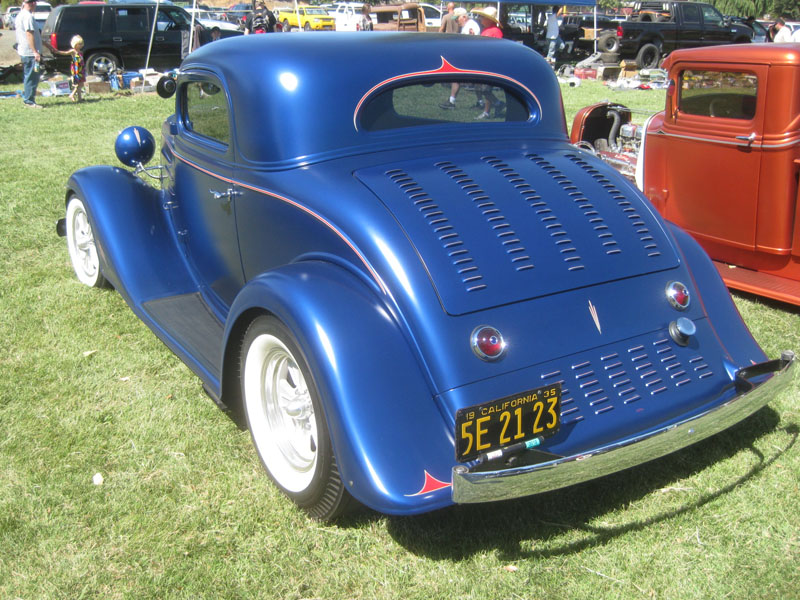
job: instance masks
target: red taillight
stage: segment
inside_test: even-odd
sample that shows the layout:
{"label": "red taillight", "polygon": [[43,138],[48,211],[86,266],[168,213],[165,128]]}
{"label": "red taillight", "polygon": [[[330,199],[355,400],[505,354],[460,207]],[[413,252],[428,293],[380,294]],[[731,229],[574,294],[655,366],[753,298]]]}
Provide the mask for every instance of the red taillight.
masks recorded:
{"label": "red taillight", "polygon": [[54,49],[58,49],[57,44],[57,37],[56,33],[51,33],[50,36],[50,44]]}
{"label": "red taillight", "polygon": [[618,25],[616,32],[616,36],[620,38],[624,37],[623,36],[623,29],[621,25]]}
{"label": "red taillight", "polygon": [[673,307],[679,310],[685,310],[689,306],[691,298],[688,288],[680,282],[672,282],[667,285],[666,291],[667,299]]}
{"label": "red taillight", "polygon": [[471,345],[473,350],[477,356],[484,360],[491,361],[501,358],[504,353],[506,348],[506,344],[502,336],[498,330],[489,326],[480,326],[474,330],[471,336]]}

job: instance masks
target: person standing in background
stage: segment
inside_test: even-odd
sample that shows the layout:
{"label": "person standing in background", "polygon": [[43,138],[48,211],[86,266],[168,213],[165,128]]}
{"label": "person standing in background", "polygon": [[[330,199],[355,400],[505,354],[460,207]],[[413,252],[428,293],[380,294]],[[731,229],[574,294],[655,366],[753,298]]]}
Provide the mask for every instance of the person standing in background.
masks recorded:
{"label": "person standing in background", "polygon": [[360,31],[373,31],[373,23],[370,12],[371,8],[369,4],[364,4],[362,7],[362,17],[360,25]]}
{"label": "person standing in background", "polygon": [[787,43],[792,41],[792,33],[789,27],[786,26],[784,19],[779,17],[775,22],[773,26],[774,36],[773,41],[776,43]]}
{"label": "person standing in background", "polygon": [[547,15],[546,26],[546,38],[549,42],[548,47],[547,60],[552,63],[555,62],[557,55],[565,45],[560,35],[560,29],[558,19],[561,13],[561,9],[554,5],[552,8],[552,12]]}
{"label": "person standing in background", "polygon": [[454,1],[447,4],[447,13],[442,16],[439,31],[441,33],[459,33],[460,29],[457,22],[457,17],[454,13],[455,7]]}
{"label": "person standing in background", "polygon": [[36,92],[41,76],[41,58],[42,42],[39,27],[33,17],[33,12],[36,6],[36,0],[24,0],[22,7],[16,18],[15,25],[15,30],[17,45],[17,50],[23,66],[23,93],[22,98],[24,106],[32,108],[43,108],[35,102]]}

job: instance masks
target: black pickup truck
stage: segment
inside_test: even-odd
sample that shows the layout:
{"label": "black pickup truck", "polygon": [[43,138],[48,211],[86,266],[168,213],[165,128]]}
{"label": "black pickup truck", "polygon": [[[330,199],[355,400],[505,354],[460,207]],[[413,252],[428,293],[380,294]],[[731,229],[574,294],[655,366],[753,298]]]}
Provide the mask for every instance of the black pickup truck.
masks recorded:
{"label": "black pickup truck", "polygon": [[635,5],[633,19],[620,23],[615,36],[607,32],[599,41],[600,50],[619,53],[621,59],[635,58],[637,65],[640,69],[657,67],[661,58],[673,50],[685,48],[750,42],[754,31],[745,25],[737,24],[724,17],[711,4],[684,1],[640,2]]}

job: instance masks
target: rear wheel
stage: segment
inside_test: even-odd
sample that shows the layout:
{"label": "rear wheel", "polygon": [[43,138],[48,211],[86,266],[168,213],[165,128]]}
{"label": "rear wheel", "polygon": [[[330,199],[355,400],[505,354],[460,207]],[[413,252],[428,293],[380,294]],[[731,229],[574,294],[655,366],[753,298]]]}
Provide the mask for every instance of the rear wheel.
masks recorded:
{"label": "rear wheel", "polygon": [[307,22],[306,22],[303,28],[305,29],[303,30],[307,32],[311,31],[311,27],[309,23]]}
{"label": "rear wheel", "polygon": [[91,75],[98,75],[110,73],[119,67],[119,62],[116,56],[108,52],[97,52],[90,55],[86,61],[86,65],[87,73]]}
{"label": "rear wheel", "polygon": [[639,69],[650,69],[658,67],[660,56],[660,50],[655,44],[647,43],[642,46],[639,51],[636,58],[637,65]]}
{"label": "rear wheel", "polygon": [[248,328],[242,343],[240,370],[243,402],[248,425],[258,454],[270,477],[285,494],[313,517],[322,520],[330,520],[340,515],[350,504],[351,499],[341,480],[314,378],[290,331],[274,317],[262,316],[254,320]]}
{"label": "rear wheel", "polygon": [[285,19],[283,22],[283,31],[285,32],[289,32],[291,31],[291,27],[288,21],[288,19]]}
{"label": "rear wheel", "polygon": [[73,194],[68,201],[66,215],[66,229],[68,250],[72,265],[78,279],[82,283],[91,287],[109,287],[108,283],[100,271],[99,257],[96,242],[86,208],[82,200]]}

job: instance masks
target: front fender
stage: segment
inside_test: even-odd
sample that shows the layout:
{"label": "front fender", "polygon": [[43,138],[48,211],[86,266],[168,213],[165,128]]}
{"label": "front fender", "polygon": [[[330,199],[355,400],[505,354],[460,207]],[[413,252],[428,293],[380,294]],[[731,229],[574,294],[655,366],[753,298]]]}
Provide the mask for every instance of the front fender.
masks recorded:
{"label": "front fender", "polygon": [[152,187],[127,170],[109,166],[94,166],[75,171],[68,181],[67,202],[73,193],[82,199],[87,208],[97,246],[102,274],[126,299],[132,307],[148,299],[191,291],[193,286],[176,245],[172,229],[169,225],[163,192]]}
{"label": "front fender", "polygon": [[[341,267],[322,261],[293,263],[250,280],[232,305],[225,335],[226,359],[238,360],[239,334],[258,311],[272,313],[293,332],[316,381],[324,409],[342,479],[350,493],[362,503],[378,511],[393,514],[412,514],[451,504],[450,473],[454,460],[452,434],[437,407],[431,386],[401,327],[374,292],[354,274]],[[442,481],[437,485],[427,474]]]}

